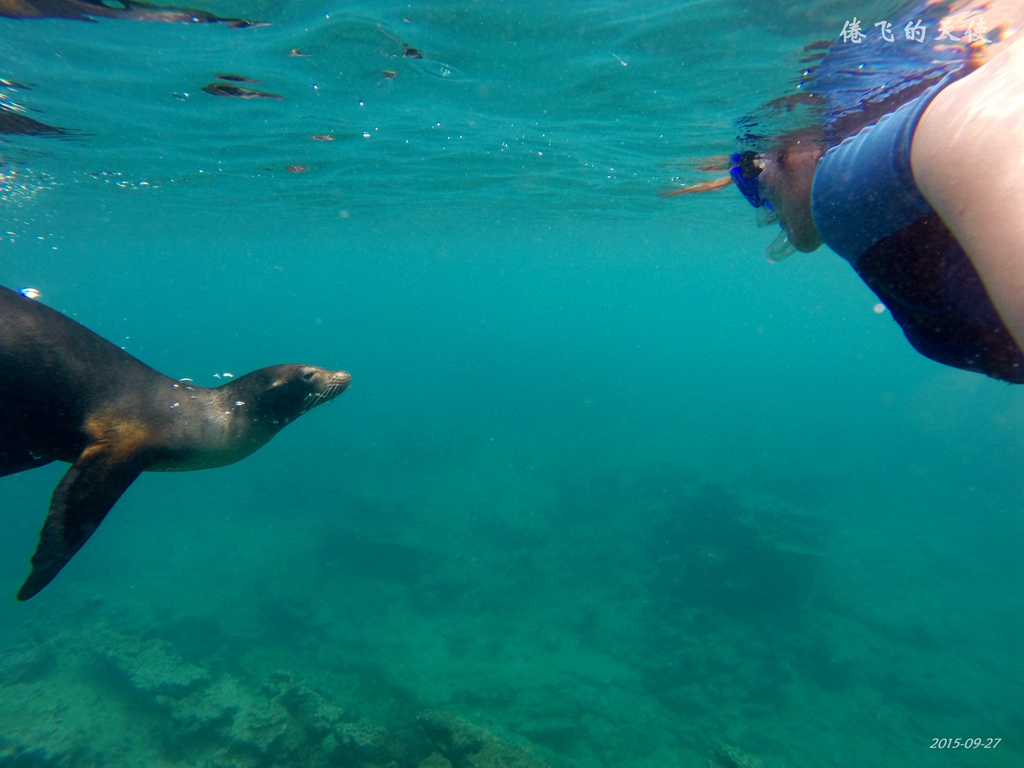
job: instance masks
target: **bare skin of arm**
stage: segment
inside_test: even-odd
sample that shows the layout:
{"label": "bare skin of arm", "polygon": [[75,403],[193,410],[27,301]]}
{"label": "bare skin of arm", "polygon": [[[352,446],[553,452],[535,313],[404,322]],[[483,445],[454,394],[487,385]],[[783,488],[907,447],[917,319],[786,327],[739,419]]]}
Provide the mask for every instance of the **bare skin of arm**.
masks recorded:
{"label": "bare skin of arm", "polygon": [[970,75],[948,86],[929,104],[916,129],[912,145],[911,164],[916,183],[926,199],[934,207],[970,257],[1000,315],[1020,348],[1024,347],[1024,177],[1024,39],[1017,39]]}

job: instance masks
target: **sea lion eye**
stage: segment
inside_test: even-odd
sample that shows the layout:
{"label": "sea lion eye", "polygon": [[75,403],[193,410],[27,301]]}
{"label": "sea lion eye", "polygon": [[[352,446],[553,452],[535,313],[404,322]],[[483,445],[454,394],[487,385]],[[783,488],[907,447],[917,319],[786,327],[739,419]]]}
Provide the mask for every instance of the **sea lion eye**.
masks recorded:
{"label": "sea lion eye", "polygon": [[312,382],[316,375],[316,371],[310,371],[302,375],[302,379],[307,382]]}

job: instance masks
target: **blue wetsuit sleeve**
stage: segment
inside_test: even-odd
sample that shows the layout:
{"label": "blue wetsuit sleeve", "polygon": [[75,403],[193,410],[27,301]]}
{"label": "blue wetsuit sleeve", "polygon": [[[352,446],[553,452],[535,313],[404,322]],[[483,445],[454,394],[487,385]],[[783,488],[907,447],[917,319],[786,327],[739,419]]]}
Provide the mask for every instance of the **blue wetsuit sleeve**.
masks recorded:
{"label": "blue wetsuit sleeve", "polygon": [[933,97],[945,83],[941,83],[900,107],[828,151],[818,164],[812,188],[812,213],[814,221],[826,244],[856,267],[860,256],[875,243],[907,226],[932,209],[920,192],[913,178],[910,161],[911,142],[917,123]]}

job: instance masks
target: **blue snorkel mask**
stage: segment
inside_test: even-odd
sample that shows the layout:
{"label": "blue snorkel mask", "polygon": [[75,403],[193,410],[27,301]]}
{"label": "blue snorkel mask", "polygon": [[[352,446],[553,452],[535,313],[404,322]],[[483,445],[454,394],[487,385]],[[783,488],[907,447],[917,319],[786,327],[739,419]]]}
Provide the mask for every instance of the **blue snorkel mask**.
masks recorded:
{"label": "blue snorkel mask", "polygon": [[[779,222],[778,215],[767,194],[767,190],[763,190],[758,179],[764,167],[759,154],[749,150],[741,153],[735,153],[731,155],[732,166],[729,173],[736,186],[744,197],[757,210],[757,225],[762,228]],[[793,253],[795,249],[789,241],[788,235],[784,227],[779,235],[765,250],[765,258],[772,263],[778,263]]]}
{"label": "blue snorkel mask", "polygon": [[735,153],[731,155],[731,164],[730,175],[738,189],[747,201],[757,210],[763,206],[770,211],[774,210],[770,202],[762,194],[758,178],[763,170],[763,166],[757,153],[748,150],[741,153]]}

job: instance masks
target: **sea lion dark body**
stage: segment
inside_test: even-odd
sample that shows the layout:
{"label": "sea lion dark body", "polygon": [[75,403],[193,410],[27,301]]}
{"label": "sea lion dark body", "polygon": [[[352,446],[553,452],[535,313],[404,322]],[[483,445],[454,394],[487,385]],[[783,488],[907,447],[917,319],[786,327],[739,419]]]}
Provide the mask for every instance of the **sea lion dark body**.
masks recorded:
{"label": "sea lion dark body", "polygon": [[215,388],[204,388],[166,377],[66,316],[16,292],[0,287],[0,477],[60,460],[73,464],[54,491],[29,576],[17,596],[25,601],[47,585],[89,537],[123,493],[141,472],[202,469],[226,465],[250,455],[298,416],[341,393],[351,380],[346,372],[299,365],[283,365],[260,369]]}
{"label": "sea lion dark body", "polygon": [[109,4],[103,0],[0,0],[0,16],[17,19],[55,18],[86,21],[94,21],[100,18],[128,19],[146,21],[197,23],[225,23],[231,27],[267,26],[262,22],[256,22],[240,19],[219,17],[205,10],[171,6],[161,6],[137,0],[122,0]]}

